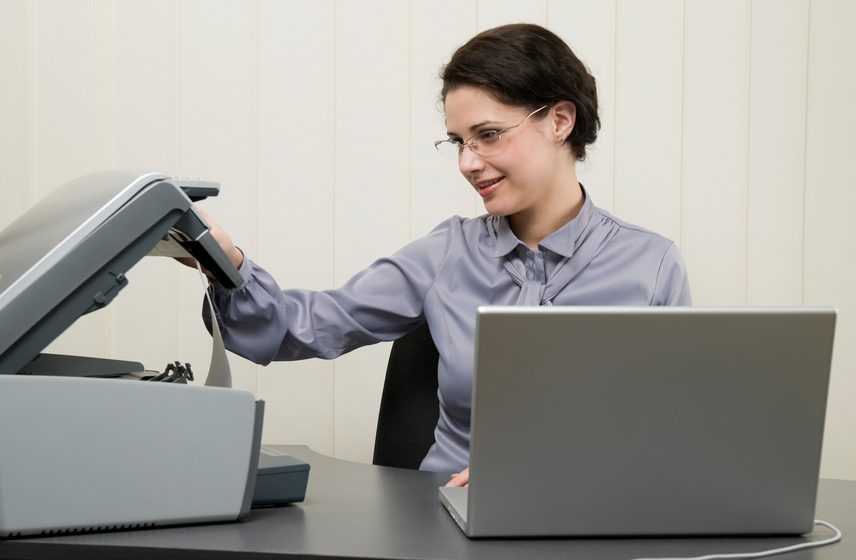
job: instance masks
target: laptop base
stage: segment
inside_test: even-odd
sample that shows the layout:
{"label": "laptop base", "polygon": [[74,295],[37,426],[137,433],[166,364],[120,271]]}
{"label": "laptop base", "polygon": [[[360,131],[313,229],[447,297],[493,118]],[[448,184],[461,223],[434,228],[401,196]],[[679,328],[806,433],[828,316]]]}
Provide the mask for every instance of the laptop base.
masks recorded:
{"label": "laptop base", "polygon": [[464,487],[442,487],[438,489],[441,502],[464,533],[467,534],[467,516],[468,488]]}

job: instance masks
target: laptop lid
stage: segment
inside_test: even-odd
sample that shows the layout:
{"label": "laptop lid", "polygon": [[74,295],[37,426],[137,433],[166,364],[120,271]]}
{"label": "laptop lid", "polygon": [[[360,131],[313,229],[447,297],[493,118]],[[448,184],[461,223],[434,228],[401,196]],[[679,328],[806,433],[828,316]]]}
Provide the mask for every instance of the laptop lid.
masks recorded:
{"label": "laptop lid", "polygon": [[736,308],[483,307],[478,310],[471,438],[470,482],[464,526],[468,536],[554,536],[801,533],[812,531],[836,313],[834,309]]}

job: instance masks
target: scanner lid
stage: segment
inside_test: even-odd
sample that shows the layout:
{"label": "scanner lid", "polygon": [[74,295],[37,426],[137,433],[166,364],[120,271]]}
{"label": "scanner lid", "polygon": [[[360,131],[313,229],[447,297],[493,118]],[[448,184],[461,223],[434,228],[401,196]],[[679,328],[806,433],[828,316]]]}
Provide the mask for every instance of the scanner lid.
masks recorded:
{"label": "scanner lid", "polygon": [[210,227],[182,188],[187,187],[195,200],[218,194],[218,183],[172,177],[164,173],[127,170],[111,170],[85,176],[60,185],[0,232],[0,374],[15,374],[82,315],[106,306],[127,283],[126,272],[144,256],[165,243],[194,256],[227,287],[239,286],[241,277],[209,232]]}

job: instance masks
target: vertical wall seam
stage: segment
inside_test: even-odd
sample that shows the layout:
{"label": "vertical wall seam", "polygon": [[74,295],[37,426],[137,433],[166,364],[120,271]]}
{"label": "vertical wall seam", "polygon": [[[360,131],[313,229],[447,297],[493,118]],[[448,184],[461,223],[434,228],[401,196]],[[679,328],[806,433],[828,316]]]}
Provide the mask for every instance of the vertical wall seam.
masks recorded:
{"label": "vertical wall seam", "polygon": [[748,81],[747,102],[747,130],[746,128],[747,150],[746,187],[746,214],[745,233],[746,253],[744,259],[745,272],[744,287],[744,305],[749,305],[750,267],[750,209],[751,199],[750,195],[751,163],[752,154],[751,145],[752,115],[751,105],[752,79],[752,57],[753,17],[755,0],[752,0],[749,5]]}
{"label": "vertical wall seam", "polygon": [[413,185],[413,172],[412,168],[413,150],[413,115],[414,111],[412,95],[412,30],[411,3],[408,3],[407,9],[408,29],[408,52],[407,63],[408,77],[407,86],[409,115],[408,122],[408,187],[407,191],[408,197],[408,241],[413,241],[413,225],[414,215],[412,191]]}
{"label": "vertical wall seam", "polygon": [[[260,187],[260,159],[259,157],[260,147],[260,55],[259,0],[255,1],[255,36],[256,40],[255,65],[255,75],[256,79],[255,96],[256,100],[255,131],[256,144],[255,149],[255,185],[254,196],[255,200],[254,209],[254,226],[255,254],[259,255],[259,207],[260,199],[259,195]],[[259,393],[258,385],[259,365],[255,363],[253,367],[254,375],[254,394],[258,397]]]}
{"label": "vertical wall seam", "polygon": [[680,154],[678,163],[679,167],[680,185],[678,190],[679,204],[679,226],[680,238],[678,242],[679,251],[683,249],[683,242],[685,238],[684,225],[684,193],[685,185],[684,168],[685,128],[686,105],[685,100],[686,72],[686,36],[687,32],[686,11],[686,0],[682,1],[682,33],[681,42],[682,60],[681,83],[681,135]]}
{"label": "vertical wall seam", "polygon": [[[113,73],[112,71],[115,53],[112,38],[113,15],[112,2],[107,2],[107,8],[106,29],[107,39],[107,121],[106,125],[107,129],[107,160],[109,168],[114,168],[115,164],[113,158],[113,122],[114,116]],[[108,330],[108,356],[115,357],[114,350],[114,320],[115,306],[111,306],[107,316]]]}
{"label": "vertical wall seam", "polygon": [[24,42],[26,53],[25,65],[26,69],[26,79],[28,89],[26,99],[27,114],[26,139],[27,146],[25,154],[26,158],[25,164],[26,184],[27,191],[24,203],[24,208],[29,208],[35,201],[35,141],[36,131],[35,90],[36,86],[35,71],[35,17],[33,5],[27,1],[24,5],[24,14],[26,30]]}
{"label": "vertical wall seam", "polygon": [[113,17],[112,2],[107,4],[107,39],[108,47],[107,64],[108,110],[107,129],[107,137],[108,147],[107,152],[108,164],[111,168],[114,166],[113,153],[113,140],[112,129],[114,112],[113,107],[114,100],[112,79],[113,75],[112,69],[115,55],[112,34]]}
{"label": "vertical wall seam", "polygon": [[176,115],[175,113],[177,138],[176,149],[176,173],[180,175],[182,168],[182,128],[181,124],[182,102],[182,59],[183,49],[182,18],[183,4],[182,0],[177,0],[176,5],[176,33],[177,37],[176,90],[177,99],[176,104]]}
{"label": "vertical wall seam", "polygon": [[[337,245],[336,241],[337,231],[336,209],[337,181],[337,152],[336,133],[337,107],[336,98],[337,94],[336,83],[337,74],[336,70],[337,40],[336,25],[337,11],[336,0],[332,0],[332,38],[333,42],[332,55],[332,90],[333,94],[332,107],[333,118],[332,143],[332,210],[332,249],[333,263],[331,284],[335,286],[337,274],[338,261],[336,251]],[[338,362],[334,360],[333,364],[332,427],[332,444],[333,454],[335,458],[337,449],[336,442],[337,431],[336,427],[337,407],[336,383],[338,375]]]}
{"label": "vertical wall seam", "polygon": [[617,57],[618,45],[618,0],[613,0],[613,39],[614,43],[613,48],[613,80],[612,103],[613,112],[612,125],[612,155],[612,183],[611,187],[612,205],[611,211],[615,212],[616,183],[617,161],[616,153],[617,149],[617,100],[618,78]]}
{"label": "vertical wall seam", "polygon": [[260,185],[260,171],[259,173],[260,162],[259,156],[260,146],[260,55],[259,0],[255,0],[255,81],[255,100],[256,104],[255,113],[255,175],[253,231],[255,243],[255,254],[259,255],[259,207],[260,199],[259,195]]}
{"label": "vertical wall seam", "polygon": [[[182,59],[183,49],[182,16],[183,5],[181,0],[176,0],[175,4],[176,12],[175,16],[176,50],[176,68],[175,109],[176,151],[174,163],[176,167],[174,171],[177,175],[181,175],[182,165],[182,121],[181,117],[182,109]],[[174,271],[176,303],[180,305],[181,299],[181,279],[178,267],[173,267]],[[182,332],[180,315],[177,315],[177,349],[180,353],[182,346]]]}
{"label": "vertical wall seam", "polygon": [[807,28],[806,51],[805,103],[804,114],[804,136],[803,185],[802,226],[801,269],[801,296],[800,305],[806,305],[806,249],[807,227],[806,211],[807,205],[807,181],[808,159],[808,128],[810,59],[811,31],[811,0],[807,0],[807,12],[806,24]]}

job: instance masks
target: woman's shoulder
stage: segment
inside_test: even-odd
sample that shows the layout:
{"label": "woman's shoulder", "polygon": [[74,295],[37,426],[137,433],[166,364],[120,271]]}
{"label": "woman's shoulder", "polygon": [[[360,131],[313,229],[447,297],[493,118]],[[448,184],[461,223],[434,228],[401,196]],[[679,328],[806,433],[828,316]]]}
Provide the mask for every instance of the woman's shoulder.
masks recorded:
{"label": "woman's shoulder", "polygon": [[474,243],[483,242],[490,237],[488,225],[489,221],[493,218],[488,214],[471,218],[457,215],[451,217],[445,220],[433,228],[423,239],[438,238],[442,238],[447,240],[451,243],[463,242],[466,243]]}
{"label": "woman's shoulder", "polygon": [[455,215],[443,221],[434,228],[431,233],[438,231],[447,231],[451,230],[466,231],[479,231],[486,230],[487,226],[487,221],[492,218],[488,213],[483,215],[471,218]]}
{"label": "woman's shoulder", "polygon": [[602,224],[609,225],[616,228],[621,232],[623,237],[631,238],[640,241],[644,240],[648,242],[667,247],[674,244],[672,240],[665,236],[659,233],[641,226],[631,223],[616,217],[607,211],[596,207],[595,210],[599,215]]}
{"label": "woman's shoulder", "polygon": [[447,251],[451,250],[453,246],[478,239],[487,233],[484,217],[470,218],[455,215],[443,221],[426,234],[415,238],[399,251],[422,251],[429,250],[433,252],[440,250],[441,245]]}
{"label": "woman's shoulder", "polygon": [[407,252],[411,251],[451,254],[469,254],[477,247],[490,244],[490,233],[485,221],[491,217],[488,215],[471,218],[455,215],[445,220],[436,226],[426,235],[416,238],[401,250]]}

